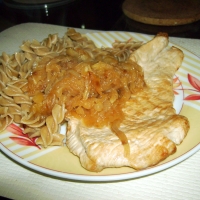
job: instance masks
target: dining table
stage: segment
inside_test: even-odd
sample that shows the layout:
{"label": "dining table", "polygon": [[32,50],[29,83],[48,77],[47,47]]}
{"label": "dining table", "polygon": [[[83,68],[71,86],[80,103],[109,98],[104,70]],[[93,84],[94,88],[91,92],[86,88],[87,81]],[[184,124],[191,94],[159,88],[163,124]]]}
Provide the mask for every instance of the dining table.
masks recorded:
{"label": "dining table", "polygon": [[[80,199],[83,200],[106,200],[111,199],[122,200],[148,200],[200,200],[200,141],[197,141],[197,144],[194,149],[189,152],[192,152],[174,164],[156,171],[138,176],[132,176],[124,178],[92,179],[82,178],[73,178],[73,176],[58,176],[46,173],[42,170],[32,167],[21,162],[9,153],[0,146],[0,196],[10,199],[23,200],[29,199],[30,200],[38,199],[51,200],[57,199],[76,200]],[[9,28],[1,32],[0,33],[0,56],[4,51],[8,54],[13,54],[19,50],[19,46],[25,41],[34,39],[38,41],[41,41],[50,34],[58,33],[60,36],[64,35],[69,27],[39,23],[22,23]],[[200,39],[196,39],[179,37],[173,37],[169,35],[169,41],[174,44],[188,51],[192,54],[196,56],[197,60],[200,58]],[[77,31],[82,34],[93,33],[101,33],[106,31],[88,29],[74,28]],[[197,67],[196,65],[196,73],[198,74],[200,70],[200,59]],[[200,126],[196,124],[199,128],[196,128],[196,134],[200,134]]]}

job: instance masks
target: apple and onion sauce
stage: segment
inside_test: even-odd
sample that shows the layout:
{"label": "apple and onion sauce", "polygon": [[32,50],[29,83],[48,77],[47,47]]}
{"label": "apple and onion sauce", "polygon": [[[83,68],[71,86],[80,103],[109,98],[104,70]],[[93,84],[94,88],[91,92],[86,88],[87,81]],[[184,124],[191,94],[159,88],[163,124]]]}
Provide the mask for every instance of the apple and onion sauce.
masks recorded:
{"label": "apple and onion sauce", "polygon": [[52,58],[46,58],[41,61],[28,78],[28,92],[33,100],[33,104],[30,110],[36,115],[41,115],[45,117],[51,114],[52,109],[55,104],[64,105],[66,110],[65,117],[67,119],[71,117],[74,117],[82,120],[85,125],[90,127],[93,126],[100,128],[107,126],[111,126],[111,128],[120,139],[124,146],[128,143],[127,139],[123,133],[119,129],[120,123],[124,120],[124,115],[122,110],[125,104],[130,98],[132,94],[141,90],[145,85],[143,71],[139,65],[129,60],[122,62],[118,61],[114,56],[110,55],[101,56],[101,58],[91,59],[90,56],[83,53],[77,53],[74,49],[70,48],[67,51],[66,55],[64,55]]}

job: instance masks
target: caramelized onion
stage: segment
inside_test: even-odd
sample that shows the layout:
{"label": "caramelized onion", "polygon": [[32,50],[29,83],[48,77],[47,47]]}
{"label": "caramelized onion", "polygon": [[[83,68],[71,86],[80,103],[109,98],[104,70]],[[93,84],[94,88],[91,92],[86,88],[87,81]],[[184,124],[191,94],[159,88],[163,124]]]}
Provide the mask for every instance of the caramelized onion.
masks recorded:
{"label": "caramelized onion", "polygon": [[120,130],[119,131],[120,123],[122,121],[118,120],[115,120],[115,121],[111,123],[111,129],[113,133],[115,133],[120,140],[122,144],[124,147],[124,155],[127,159],[130,155],[130,147],[128,143],[128,140],[125,134],[125,133]]}
{"label": "caramelized onion", "polygon": [[82,120],[86,126],[94,126],[100,128],[104,126],[110,126],[113,132],[118,136],[125,148],[125,155],[128,156],[130,151],[127,138],[125,134],[119,130],[120,124],[124,118],[124,115],[122,110],[127,100],[129,100],[132,94],[141,90],[144,86],[143,72],[140,66],[130,61],[120,62],[113,56],[108,56],[97,61],[90,59],[85,60],[80,54],[80,49],[78,53],[73,49],[69,48],[68,51],[69,55],[57,57],[49,60],[43,61],[34,70],[28,78],[28,94],[33,97],[33,103],[31,110],[36,116],[41,115],[47,117],[50,113],[55,104],[63,105],[64,104],[67,111],[65,117],[73,116]]}

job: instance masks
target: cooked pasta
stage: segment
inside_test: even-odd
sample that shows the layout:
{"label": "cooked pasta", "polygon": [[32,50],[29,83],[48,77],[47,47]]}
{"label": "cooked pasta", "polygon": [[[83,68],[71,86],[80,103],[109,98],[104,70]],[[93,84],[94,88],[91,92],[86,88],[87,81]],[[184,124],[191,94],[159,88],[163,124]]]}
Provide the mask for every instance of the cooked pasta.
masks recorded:
{"label": "cooked pasta", "polygon": [[29,137],[38,137],[37,143],[45,147],[52,145],[63,145],[64,136],[60,132],[60,128],[62,124],[67,122],[68,117],[72,116],[80,118],[89,126],[95,126],[100,127],[113,122],[123,116],[122,109],[122,105],[130,96],[134,92],[144,87],[143,76],[142,70],[137,64],[127,61],[130,53],[140,46],[142,42],[127,41],[129,42],[122,42],[116,41],[111,48],[97,48],[93,42],[73,29],[69,29],[61,39],[57,34],[50,35],[41,42],[36,40],[30,41],[25,41],[21,46],[20,51],[12,55],[8,55],[4,52],[0,58],[0,124],[0,131],[2,131],[10,124],[14,122],[20,125],[24,128],[24,133],[29,135]]}
{"label": "cooked pasta", "polygon": [[40,129],[40,136],[37,140],[37,144],[40,144],[46,147],[50,145],[62,145],[62,142],[65,136],[60,134],[59,135],[60,125],[63,121],[65,116],[65,109],[64,105],[61,106],[57,104],[56,103],[52,110],[52,114],[47,117],[46,120],[46,125],[44,126]]}
{"label": "cooked pasta", "polygon": [[138,48],[142,45],[142,43],[140,40],[139,42],[133,41],[131,39],[129,40],[124,42],[116,40],[112,45],[112,48],[101,48],[105,51],[107,51],[111,53],[120,61],[124,61],[130,56],[131,52],[132,52]]}

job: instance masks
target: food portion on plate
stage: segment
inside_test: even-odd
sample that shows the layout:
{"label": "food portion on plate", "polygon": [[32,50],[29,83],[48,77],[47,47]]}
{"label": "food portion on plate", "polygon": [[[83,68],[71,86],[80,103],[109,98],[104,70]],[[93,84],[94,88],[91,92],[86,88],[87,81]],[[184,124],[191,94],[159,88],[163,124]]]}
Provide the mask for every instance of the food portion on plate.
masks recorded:
{"label": "food portion on plate", "polygon": [[[44,148],[55,145],[62,146],[66,145],[72,153],[80,158],[81,165],[87,170],[97,172],[109,167],[120,167],[127,166],[139,170],[158,164],[176,151],[176,145],[181,144],[189,129],[189,122],[187,118],[177,114],[173,106],[174,97],[173,88],[173,78],[175,73],[181,65],[184,56],[182,51],[175,47],[168,47],[168,35],[161,33],[148,42],[143,44],[139,42],[130,40],[126,42],[115,41],[112,48],[99,48],[90,40],[73,29],[69,29],[63,37],[59,38],[57,34],[50,35],[41,42],[35,40],[23,42],[20,51],[12,55],[3,54],[0,58],[0,84],[1,90],[0,95],[0,130],[2,131],[12,123],[17,123],[30,138],[37,138],[36,143]],[[66,134],[59,133],[63,124],[67,125]]]}

